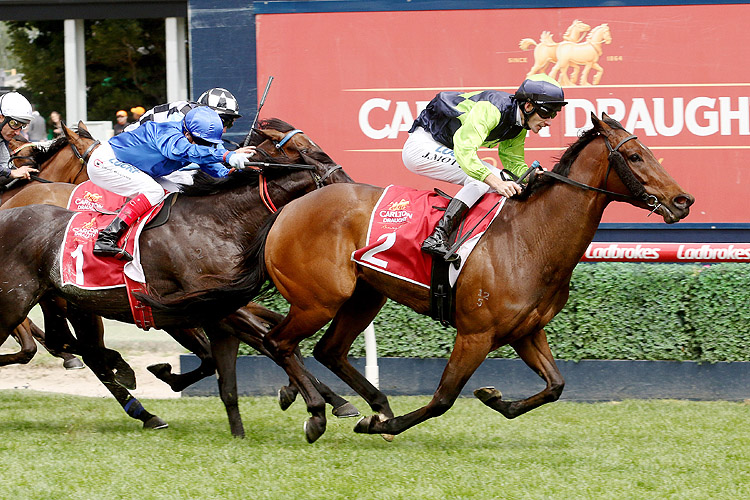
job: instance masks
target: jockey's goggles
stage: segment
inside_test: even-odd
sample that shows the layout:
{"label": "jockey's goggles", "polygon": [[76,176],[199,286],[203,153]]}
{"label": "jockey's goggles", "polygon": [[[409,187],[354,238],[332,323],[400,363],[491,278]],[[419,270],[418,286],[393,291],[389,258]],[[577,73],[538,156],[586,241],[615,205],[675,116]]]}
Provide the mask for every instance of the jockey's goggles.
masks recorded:
{"label": "jockey's goggles", "polygon": [[5,123],[6,123],[14,130],[18,130],[25,129],[28,125],[28,123],[25,123],[20,121],[13,118],[6,118]]}
{"label": "jockey's goggles", "polygon": [[226,129],[230,129],[233,125],[234,122],[237,117],[223,114],[219,114],[223,125]]}
{"label": "jockey's goggles", "polygon": [[539,117],[543,119],[550,119],[555,118],[557,114],[561,109],[560,107],[556,106],[554,107],[543,103],[535,102],[531,102],[535,110]]}

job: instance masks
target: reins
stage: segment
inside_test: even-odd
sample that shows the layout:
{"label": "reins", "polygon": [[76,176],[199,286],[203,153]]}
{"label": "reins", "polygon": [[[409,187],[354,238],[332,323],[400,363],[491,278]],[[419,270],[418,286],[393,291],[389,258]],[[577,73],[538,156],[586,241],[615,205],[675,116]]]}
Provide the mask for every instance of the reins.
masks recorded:
{"label": "reins", "polygon": [[[608,158],[608,166],[605,178],[605,186],[614,163],[614,169],[622,181],[630,191],[630,196],[608,190],[587,185],[551,171],[542,170],[537,175],[543,175],[564,183],[583,189],[597,192],[625,200],[637,200],[644,201],[648,206],[653,208],[649,214],[649,216],[657,210],[661,205],[656,197],[648,194],[643,186],[635,177],[619,150],[622,145],[631,140],[637,139],[637,135],[630,135],[620,140],[614,148],[607,137],[602,135],[609,153]],[[454,243],[447,254],[449,256],[453,255],[487,216],[491,213],[500,202],[499,200],[480,220],[477,224]],[[538,168],[538,163],[534,163],[521,177],[516,179],[519,184],[534,171]]]}

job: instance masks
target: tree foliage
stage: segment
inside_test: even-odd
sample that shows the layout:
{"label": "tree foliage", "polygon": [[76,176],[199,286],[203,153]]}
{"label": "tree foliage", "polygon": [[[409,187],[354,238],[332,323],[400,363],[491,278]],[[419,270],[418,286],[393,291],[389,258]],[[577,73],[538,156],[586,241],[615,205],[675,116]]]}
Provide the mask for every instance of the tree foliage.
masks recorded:
{"label": "tree foliage", "polygon": [[[87,107],[89,120],[113,120],[117,109],[127,109],[140,105],[147,109],[166,101],[165,42],[164,20],[160,19],[112,19],[108,20],[86,20],[84,27],[86,63]],[[9,49],[18,63],[18,70],[24,74],[25,87],[21,90],[45,117],[54,109],[65,115],[64,48],[64,36],[63,21],[14,21],[6,23],[10,42]]]}

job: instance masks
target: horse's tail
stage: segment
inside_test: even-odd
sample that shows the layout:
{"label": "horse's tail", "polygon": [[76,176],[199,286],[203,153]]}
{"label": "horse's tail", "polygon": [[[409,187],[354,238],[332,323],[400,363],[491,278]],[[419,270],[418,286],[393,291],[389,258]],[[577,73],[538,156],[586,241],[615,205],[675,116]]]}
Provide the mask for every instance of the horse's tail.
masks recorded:
{"label": "horse's tail", "polygon": [[536,41],[530,38],[523,38],[519,43],[519,48],[522,50],[528,50],[532,47],[537,45]]}
{"label": "horse's tail", "polygon": [[220,319],[230,314],[260,295],[264,295],[274,289],[273,283],[268,281],[268,276],[264,258],[266,238],[280,211],[268,217],[256,234],[243,251],[240,262],[237,267],[238,273],[236,277],[225,285],[184,294],[174,298],[166,299],[138,294],[138,298],[149,305],[162,316],[169,318],[196,318],[200,321],[207,319]]}

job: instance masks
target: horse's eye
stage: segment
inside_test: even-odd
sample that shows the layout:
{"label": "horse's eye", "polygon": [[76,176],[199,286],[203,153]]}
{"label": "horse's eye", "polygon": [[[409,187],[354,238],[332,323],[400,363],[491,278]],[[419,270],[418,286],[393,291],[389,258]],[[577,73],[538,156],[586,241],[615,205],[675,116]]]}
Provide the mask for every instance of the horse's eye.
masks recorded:
{"label": "horse's eye", "polygon": [[636,153],[629,155],[629,160],[633,162],[643,161],[640,155]]}

